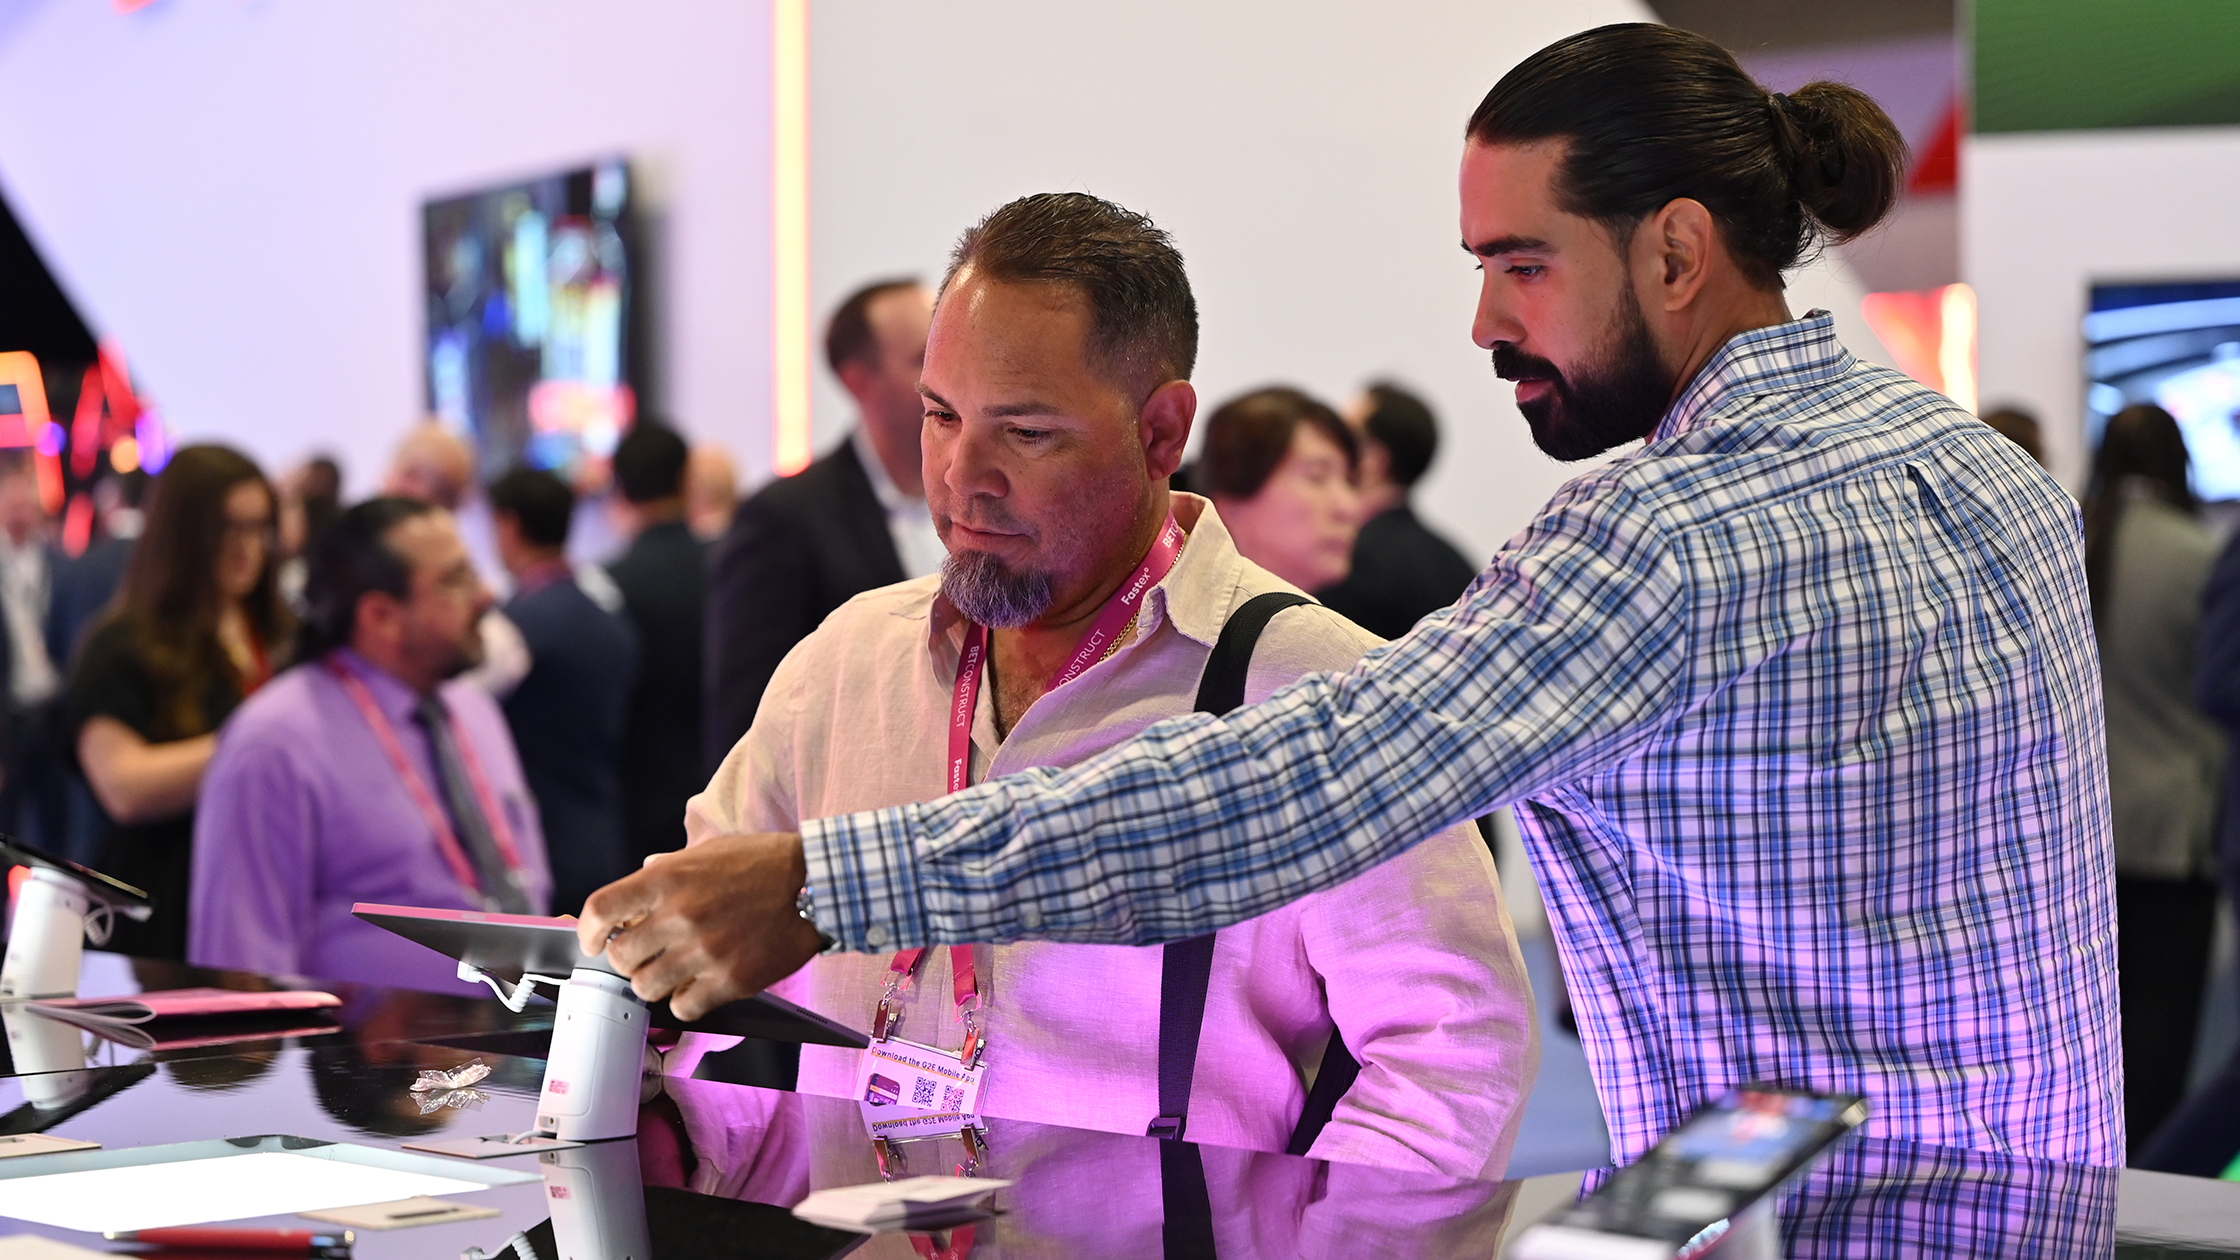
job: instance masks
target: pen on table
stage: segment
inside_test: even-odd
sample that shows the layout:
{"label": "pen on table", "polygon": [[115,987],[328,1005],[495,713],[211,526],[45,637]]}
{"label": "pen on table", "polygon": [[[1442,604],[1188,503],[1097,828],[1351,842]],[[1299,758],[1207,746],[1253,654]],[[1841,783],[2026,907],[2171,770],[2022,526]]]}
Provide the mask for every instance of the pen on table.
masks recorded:
{"label": "pen on table", "polygon": [[133,1242],[174,1249],[199,1248],[263,1251],[322,1260],[347,1260],[355,1237],[352,1231],[327,1232],[279,1229],[210,1227],[181,1227],[105,1233],[109,1241]]}

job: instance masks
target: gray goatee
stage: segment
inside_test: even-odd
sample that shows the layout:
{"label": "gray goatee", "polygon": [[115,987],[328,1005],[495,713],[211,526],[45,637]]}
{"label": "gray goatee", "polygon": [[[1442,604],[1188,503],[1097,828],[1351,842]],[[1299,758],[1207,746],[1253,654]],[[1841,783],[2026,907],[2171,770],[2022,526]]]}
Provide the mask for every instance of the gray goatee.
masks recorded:
{"label": "gray goatee", "polygon": [[948,600],[974,622],[992,628],[1015,628],[1036,621],[1048,611],[1054,598],[1051,578],[1044,572],[1015,570],[993,555],[970,550],[952,553],[943,561],[941,590]]}

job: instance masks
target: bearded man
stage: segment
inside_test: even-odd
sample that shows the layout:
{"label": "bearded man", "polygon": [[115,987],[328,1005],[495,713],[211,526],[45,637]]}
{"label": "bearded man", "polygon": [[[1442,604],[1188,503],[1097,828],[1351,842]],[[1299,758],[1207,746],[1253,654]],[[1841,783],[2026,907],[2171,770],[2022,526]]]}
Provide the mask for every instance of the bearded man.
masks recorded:
{"label": "bearded man", "polygon": [[[1014,938],[1139,943],[1186,938],[1341,883],[1454,822],[1511,802],[1546,899],[1617,1162],[1634,1161],[1685,1117],[1732,1086],[1757,1080],[1868,1096],[1870,1135],[2106,1167],[2124,1159],[2104,718],[2076,503],[2021,451],[1940,394],[1848,354],[1824,311],[1792,316],[1781,283],[1815,240],[1855,237],[1887,214],[1903,176],[1903,142],[1871,99],[1834,83],[1768,93],[1708,38],[1658,25],[1619,25],[1581,33],[1531,55],[1492,89],[1468,124],[1460,174],[1462,244],[1485,274],[1472,334],[1507,378],[1542,449],[1567,460],[1643,443],[1569,483],[1456,603],[1342,675],[1312,676],[1225,717],[1185,716],[1073,767],[994,778],[943,800],[817,820],[791,831],[727,838],[690,869],[643,871],[594,897],[582,933],[619,963],[647,996],[680,991],[686,1013],[786,975],[827,936],[849,950]],[[810,924],[783,913],[805,893]]]}

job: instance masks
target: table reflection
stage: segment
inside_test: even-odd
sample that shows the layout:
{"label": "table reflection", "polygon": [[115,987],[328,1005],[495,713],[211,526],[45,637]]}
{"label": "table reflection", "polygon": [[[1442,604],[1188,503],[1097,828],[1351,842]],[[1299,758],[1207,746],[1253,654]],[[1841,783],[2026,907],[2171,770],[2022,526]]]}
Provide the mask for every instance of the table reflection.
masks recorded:
{"label": "table reflection", "polygon": [[1835,1150],[1800,1179],[1781,1207],[1784,1253],[1792,1257],[1886,1257],[1955,1256],[2041,1257],[2045,1260],[2108,1256],[2114,1244],[2119,1170],[1866,1137]]}
{"label": "table reflection", "polygon": [[[903,1144],[897,1175],[950,1174],[974,1160],[977,1174],[1019,1182],[994,1198],[999,1217],[972,1228],[973,1257],[1128,1257],[1207,1254],[1228,1257],[1402,1256],[1494,1256],[1515,1197],[1515,1184],[1452,1180],[1438,1176],[990,1118],[984,1145],[953,1139]],[[878,1181],[882,1173],[856,1103],[669,1077],[666,1101],[644,1109],[639,1140],[642,1174],[650,1185],[666,1184],[706,1195],[791,1207],[813,1190]],[[858,1255],[906,1258],[922,1253],[907,1235],[874,1237]],[[1169,1244],[1170,1228],[1196,1244],[1179,1250]]]}

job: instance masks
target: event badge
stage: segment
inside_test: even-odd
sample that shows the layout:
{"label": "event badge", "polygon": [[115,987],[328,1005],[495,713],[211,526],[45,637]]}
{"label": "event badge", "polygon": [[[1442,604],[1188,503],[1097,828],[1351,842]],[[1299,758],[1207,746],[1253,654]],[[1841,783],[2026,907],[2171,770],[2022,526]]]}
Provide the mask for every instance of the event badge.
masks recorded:
{"label": "event badge", "polygon": [[893,1039],[877,1042],[861,1051],[855,1088],[869,1136],[894,1141],[954,1136],[960,1128],[978,1127],[977,1106],[987,1066],[984,1061],[968,1068],[956,1054]]}

